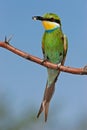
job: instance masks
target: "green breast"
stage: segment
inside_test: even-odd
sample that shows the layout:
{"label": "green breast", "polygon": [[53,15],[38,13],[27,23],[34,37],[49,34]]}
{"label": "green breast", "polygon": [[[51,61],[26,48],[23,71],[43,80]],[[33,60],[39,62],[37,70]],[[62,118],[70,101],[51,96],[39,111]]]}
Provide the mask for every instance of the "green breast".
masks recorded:
{"label": "green breast", "polygon": [[57,64],[61,62],[63,59],[63,52],[64,48],[63,41],[63,35],[61,30],[58,29],[52,32],[48,32],[50,33],[46,32],[44,33],[42,41],[42,46],[44,53],[45,57],[51,62],[53,63],[57,63]]}

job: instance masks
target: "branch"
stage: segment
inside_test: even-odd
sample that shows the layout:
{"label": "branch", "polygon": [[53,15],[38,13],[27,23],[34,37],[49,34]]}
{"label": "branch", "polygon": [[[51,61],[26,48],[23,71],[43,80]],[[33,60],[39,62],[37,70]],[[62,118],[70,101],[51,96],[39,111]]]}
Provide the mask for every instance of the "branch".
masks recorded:
{"label": "branch", "polygon": [[53,69],[57,69],[61,71],[73,74],[83,75],[87,75],[87,64],[85,67],[81,68],[75,68],[64,66],[60,65],[62,66],[59,66],[56,64],[51,63],[47,61],[43,62],[43,60],[37,57],[31,55],[16,48],[10,45],[9,42],[11,40],[6,41],[8,40],[5,38],[5,42],[0,42],[0,47],[4,48],[22,57],[28,60],[32,61],[45,67],[52,68]]}

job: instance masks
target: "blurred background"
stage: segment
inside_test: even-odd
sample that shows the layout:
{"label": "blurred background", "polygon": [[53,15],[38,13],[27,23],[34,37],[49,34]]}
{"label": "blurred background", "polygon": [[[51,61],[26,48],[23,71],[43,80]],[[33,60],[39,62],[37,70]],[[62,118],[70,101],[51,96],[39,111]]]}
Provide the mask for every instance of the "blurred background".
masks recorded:
{"label": "blurred background", "polygon": [[[56,84],[56,90],[52,100],[50,104],[48,119],[47,123],[44,122],[44,116],[42,113],[39,119],[35,118],[39,109],[42,99],[46,83],[47,77],[47,73],[46,68],[41,66],[37,64],[26,60],[0,47],[0,130],[39,130],[37,129],[46,130],[87,130],[87,76],[82,76],[65,73],[61,73],[58,80]],[[45,1],[37,0],[39,1],[31,0],[33,1],[25,0],[14,0],[16,1],[8,0],[0,0],[0,41],[4,41],[6,35],[8,38],[10,35],[14,35],[10,43],[15,47],[38,57],[43,58],[41,47],[41,40],[44,30],[41,24],[41,22],[32,20],[32,16],[37,15],[42,15],[45,13],[50,12],[58,14],[61,18],[62,24],[62,31],[66,34],[68,38],[69,46],[67,57],[65,65],[68,66],[78,67],[82,67],[87,64],[87,12],[87,0],[82,0],[78,1],[74,0],[73,1],[67,0],[68,1],[58,0],[43,0]]]}

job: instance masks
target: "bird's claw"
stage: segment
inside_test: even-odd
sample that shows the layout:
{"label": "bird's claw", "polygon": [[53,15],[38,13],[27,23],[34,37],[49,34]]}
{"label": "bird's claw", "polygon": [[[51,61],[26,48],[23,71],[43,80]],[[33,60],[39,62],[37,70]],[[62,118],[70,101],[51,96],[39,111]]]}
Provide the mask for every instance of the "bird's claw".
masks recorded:
{"label": "bird's claw", "polygon": [[61,63],[58,63],[57,65],[58,69],[61,65]]}
{"label": "bird's claw", "polygon": [[47,61],[47,58],[44,58],[41,63],[42,64]]}

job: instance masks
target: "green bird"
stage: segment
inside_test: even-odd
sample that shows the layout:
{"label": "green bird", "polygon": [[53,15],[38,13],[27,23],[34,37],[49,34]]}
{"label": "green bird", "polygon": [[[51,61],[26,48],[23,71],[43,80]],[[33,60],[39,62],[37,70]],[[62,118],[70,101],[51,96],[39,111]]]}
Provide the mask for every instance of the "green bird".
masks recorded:
{"label": "green bird", "polygon": [[[67,38],[65,34],[63,34],[61,27],[61,22],[60,17],[55,14],[51,13],[47,13],[45,14],[41,17],[42,16],[37,16],[31,17],[35,20],[39,20],[43,22],[42,23],[45,29],[45,31],[43,35],[42,42],[42,50],[44,58],[43,62],[47,60],[48,61],[55,64],[58,64],[58,66],[63,65],[64,65],[65,60],[67,52],[68,46],[68,42]],[[51,99],[55,89],[55,84],[60,73],[60,71],[59,70],[55,70],[53,69],[47,68],[48,76],[45,90],[43,99],[38,113],[37,118],[38,118],[42,111],[44,111],[45,117],[45,121],[47,121],[47,120],[49,105]]]}

